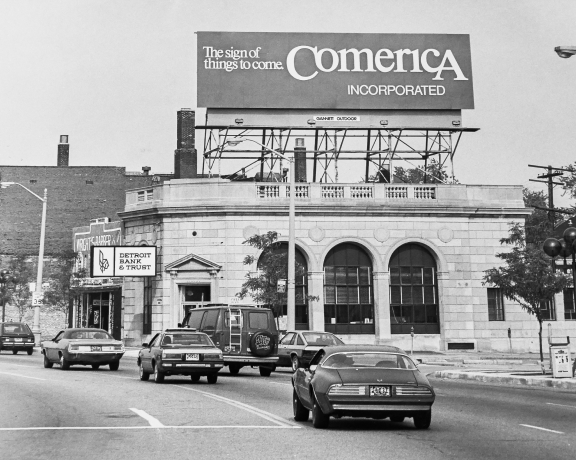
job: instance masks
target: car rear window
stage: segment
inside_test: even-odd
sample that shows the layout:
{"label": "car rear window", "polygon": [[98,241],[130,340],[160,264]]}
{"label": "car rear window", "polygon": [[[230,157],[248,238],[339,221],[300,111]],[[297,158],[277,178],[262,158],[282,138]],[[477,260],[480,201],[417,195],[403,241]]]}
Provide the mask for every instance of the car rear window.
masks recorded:
{"label": "car rear window", "polygon": [[90,340],[109,339],[115,339],[105,331],[101,330],[82,330],[80,331],[73,331],[67,332],[64,336],[64,338],[69,339],[86,339]]}
{"label": "car rear window", "polygon": [[340,339],[335,336],[331,334],[321,333],[303,333],[303,335],[309,345],[318,346],[329,346],[342,345],[344,344]]}
{"label": "car rear window", "polygon": [[268,312],[249,312],[249,328],[254,329],[269,329],[268,322]]}
{"label": "car rear window", "polygon": [[347,352],[345,353],[336,353],[329,356],[323,364],[324,367],[339,368],[381,368],[404,369],[416,369],[415,365],[409,357],[399,354],[379,352]]}
{"label": "car rear window", "polygon": [[208,336],[204,334],[184,333],[171,333],[165,335],[162,342],[162,345],[183,346],[213,346],[212,342]]}
{"label": "car rear window", "polygon": [[32,334],[32,333],[29,328],[26,324],[14,323],[6,323],[4,324],[3,325],[3,332],[6,334]]}

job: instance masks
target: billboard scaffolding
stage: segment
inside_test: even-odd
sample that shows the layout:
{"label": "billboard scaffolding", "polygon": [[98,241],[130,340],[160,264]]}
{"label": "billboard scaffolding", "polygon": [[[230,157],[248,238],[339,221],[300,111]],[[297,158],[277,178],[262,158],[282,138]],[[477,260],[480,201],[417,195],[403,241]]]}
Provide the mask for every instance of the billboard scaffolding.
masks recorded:
{"label": "billboard scaffolding", "polygon": [[[290,157],[294,155],[294,138],[304,138],[306,146],[306,162],[311,165],[311,176],[305,182],[335,183],[342,182],[394,182],[394,166],[419,169],[426,171],[431,159],[447,169],[450,180],[454,180],[454,157],[463,132],[476,132],[478,128],[437,128],[406,127],[390,128],[360,127],[334,128],[330,127],[230,126],[205,125],[195,127],[204,131],[202,174],[210,177],[219,176],[234,180],[285,181],[285,174],[283,160],[269,151],[277,151]],[[350,161],[363,164],[363,168],[355,167],[363,173],[356,181],[342,180],[342,170],[347,171]],[[266,147],[244,144],[241,148],[232,144],[235,137],[249,138]],[[425,176],[425,182],[432,182],[432,178]]]}

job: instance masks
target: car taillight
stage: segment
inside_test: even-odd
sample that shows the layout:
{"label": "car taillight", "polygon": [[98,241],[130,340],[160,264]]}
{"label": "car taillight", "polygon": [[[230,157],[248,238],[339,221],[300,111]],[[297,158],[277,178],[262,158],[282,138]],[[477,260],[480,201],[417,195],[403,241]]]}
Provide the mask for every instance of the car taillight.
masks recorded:
{"label": "car taillight", "polygon": [[181,353],[168,352],[164,350],[162,352],[162,358],[171,359],[180,359],[182,355]]}
{"label": "car taillight", "polygon": [[344,385],[339,384],[335,385],[332,385],[327,393],[330,395],[350,396],[353,395],[366,395],[366,386],[350,385]]}
{"label": "car taillight", "polygon": [[432,391],[428,388],[424,387],[400,386],[396,386],[395,391],[396,395],[402,396],[411,395],[431,395]]}

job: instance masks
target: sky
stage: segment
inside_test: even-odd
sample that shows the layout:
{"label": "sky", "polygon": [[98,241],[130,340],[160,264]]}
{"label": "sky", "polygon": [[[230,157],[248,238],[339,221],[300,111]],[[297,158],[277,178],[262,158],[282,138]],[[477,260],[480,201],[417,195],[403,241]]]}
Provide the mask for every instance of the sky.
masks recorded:
{"label": "sky", "polygon": [[[479,132],[463,134],[454,160],[455,174],[462,184],[519,184],[534,190],[545,190],[545,185],[528,181],[545,172],[528,164],[560,167],[576,162],[576,57],[561,60],[554,51],[555,45],[576,46],[576,3],[572,0],[409,0],[397,1],[283,0],[186,0],[111,0],[0,0],[0,165],[56,165],[59,135],[69,134],[71,166],[123,166],[129,171],[140,171],[142,166],[152,166],[152,173],[172,173],[176,141],[176,112],[181,108],[196,108],[196,34],[200,31],[470,34],[475,109],[463,110],[463,126],[479,128]],[[573,202],[555,189],[555,205],[567,206]]]}

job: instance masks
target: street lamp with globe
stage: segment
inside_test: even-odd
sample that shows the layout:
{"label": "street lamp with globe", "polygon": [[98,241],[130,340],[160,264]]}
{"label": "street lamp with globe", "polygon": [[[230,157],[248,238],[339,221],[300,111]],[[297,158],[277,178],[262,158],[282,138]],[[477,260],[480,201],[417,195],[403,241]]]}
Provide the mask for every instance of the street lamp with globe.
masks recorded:
{"label": "street lamp with globe", "polygon": [[545,240],[543,246],[544,253],[553,258],[560,256],[565,259],[570,256],[572,256],[572,265],[573,291],[573,300],[575,308],[576,306],[576,231],[576,227],[570,227],[565,230],[561,239],[557,239],[552,237]]}

